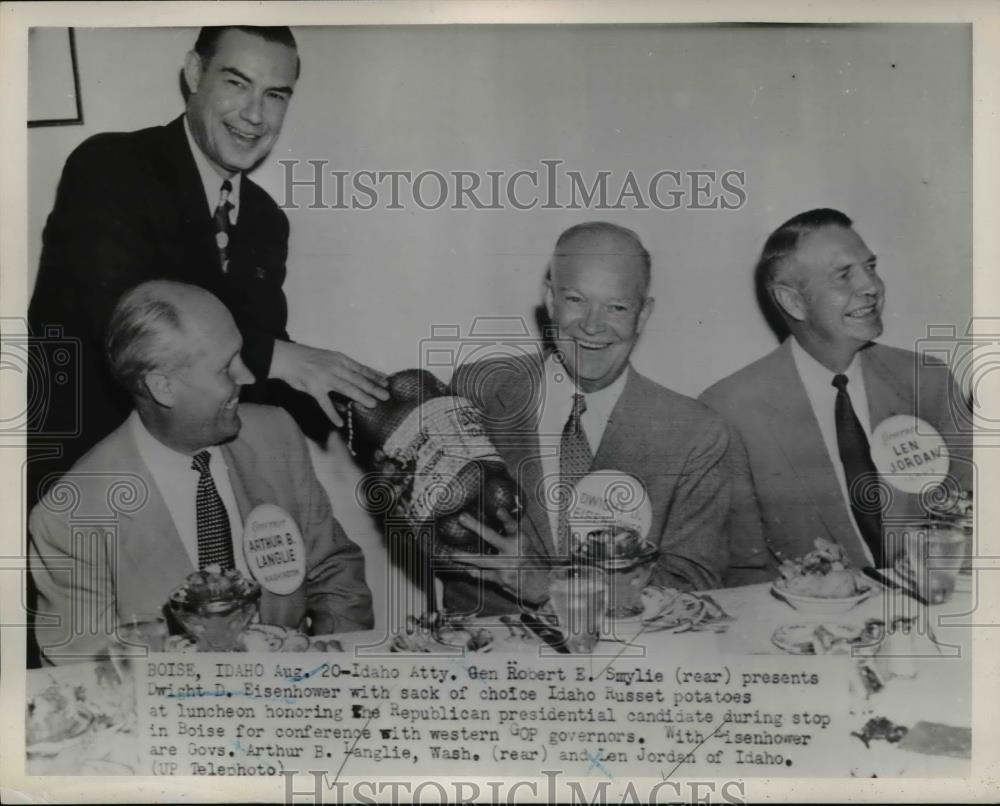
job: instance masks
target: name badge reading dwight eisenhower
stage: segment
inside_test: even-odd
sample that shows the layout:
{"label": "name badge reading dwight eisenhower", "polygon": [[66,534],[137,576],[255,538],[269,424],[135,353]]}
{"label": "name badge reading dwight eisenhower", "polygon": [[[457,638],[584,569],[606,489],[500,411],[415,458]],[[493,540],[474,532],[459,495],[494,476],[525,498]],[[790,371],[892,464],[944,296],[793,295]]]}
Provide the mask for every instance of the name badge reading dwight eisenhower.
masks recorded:
{"label": "name badge reading dwight eisenhower", "polygon": [[932,425],[919,418],[906,415],[893,415],[877,425],[872,432],[871,445],[871,458],[880,475],[895,488],[908,493],[918,493],[943,481],[950,467],[950,455],[944,439]]}
{"label": "name badge reading dwight eisenhower", "polygon": [[645,486],[641,480],[624,472],[612,470],[601,470],[592,472],[577,482],[574,497],[568,515],[569,526],[575,541],[582,541],[591,530],[611,528],[627,528],[638,533],[640,540],[647,539],[652,523],[652,507]]}
{"label": "name badge reading dwight eisenhower", "polygon": [[260,504],[251,511],[245,521],[243,536],[243,549],[248,569],[259,584],[272,593],[279,595],[290,595],[301,586],[305,576],[306,559],[304,542],[299,529],[293,518],[282,508],[273,504]]}

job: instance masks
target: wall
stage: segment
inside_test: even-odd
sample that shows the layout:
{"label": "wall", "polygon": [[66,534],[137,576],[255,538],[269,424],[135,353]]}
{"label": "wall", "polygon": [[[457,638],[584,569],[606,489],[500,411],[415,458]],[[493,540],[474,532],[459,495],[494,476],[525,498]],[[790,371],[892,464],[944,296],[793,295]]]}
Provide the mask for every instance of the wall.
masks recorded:
{"label": "wall", "polygon": [[[877,255],[888,290],[885,343],[911,348],[931,324],[953,324],[964,331],[972,303],[971,188],[971,34],[966,26],[727,27],[723,26],[516,27],[297,28],[304,68],[278,148],[254,177],[281,201],[286,197],[281,159],[322,159],[338,170],[538,171],[540,159],[562,159],[566,170],[610,171],[617,189],[630,169],[644,181],[660,170],[743,170],[748,201],[740,210],[420,210],[411,204],[402,210],[289,209],[292,233],[287,290],[292,335],[307,343],[332,346],[386,371],[417,365],[433,324],[456,324],[464,334],[476,316],[524,317],[531,327],[547,256],[561,229],[585,219],[606,218],[636,229],[653,255],[656,310],[634,358],[639,370],[689,395],[770,350],[775,342],[753,302],[750,273],[766,234],[789,216],[815,206],[844,209]],[[36,270],[41,230],[63,162],[70,149],[91,133],[161,124],[182,110],[177,74],[194,29],[77,30],[85,126],[29,130],[29,274]],[[356,535],[368,528],[363,516],[350,508],[354,476],[338,443],[316,459]]]}
{"label": "wall", "polygon": [[[304,69],[279,146],[255,177],[279,200],[285,199],[283,159],[322,159],[340,170],[540,170],[539,159],[562,159],[564,169],[612,171],[611,188],[619,188],[629,168],[643,181],[662,169],[745,171],[748,202],[741,210],[419,210],[289,210],[293,234],[288,291],[293,336],[310,343],[332,345],[386,371],[414,365],[432,324],[460,324],[464,333],[476,316],[528,316],[538,298],[545,260],[560,229],[584,219],[607,218],[636,228],[653,254],[658,307],[634,359],[640,370],[682,392],[696,394],[709,383],[770,349],[773,343],[750,295],[750,269],[767,233],[790,215],[813,206],[835,206],[850,214],[879,259],[888,290],[885,342],[911,347],[930,323],[966,324],[971,310],[971,34],[963,26],[780,27],[604,26],[587,27],[297,28]],[[29,273],[36,269],[41,229],[66,153],[91,132],[159,124],[182,110],[177,74],[194,29],[79,30],[77,35],[86,126],[30,130]],[[300,189],[295,198],[306,204],[313,194]],[[300,179],[312,170],[304,164],[294,170]]]}

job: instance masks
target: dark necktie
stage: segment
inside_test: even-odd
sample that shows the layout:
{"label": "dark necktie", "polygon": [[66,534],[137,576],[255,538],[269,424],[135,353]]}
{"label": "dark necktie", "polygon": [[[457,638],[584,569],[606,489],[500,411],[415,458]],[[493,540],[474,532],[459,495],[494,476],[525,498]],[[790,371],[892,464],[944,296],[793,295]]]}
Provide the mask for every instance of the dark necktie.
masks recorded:
{"label": "dark necktie", "polygon": [[232,190],[232,183],[227,179],[221,185],[219,202],[214,212],[213,217],[215,236],[222,273],[228,273],[228,248],[230,240],[231,225],[229,213],[235,206],[228,200]]}
{"label": "dark necktie", "polygon": [[569,530],[569,509],[574,497],[568,491],[589,471],[592,460],[591,449],[582,426],[581,416],[586,410],[586,402],[583,394],[574,394],[573,407],[562,433],[560,445],[560,478],[561,488],[564,492],[560,505],[558,521],[557,550],[559,554],[568,554],[571,548]]}
{"label": "dark necktie", "polygon": [[875,567],[883,566],[881,503],[877,471],[871,458],[869,442],[853,408],[847,389],[848,378],[842,374],[837,374],[831,383],[837,390],[835,405],[835,416],[839,454],[843,465],[851,510],[859,530],[873,555]]}
{"label": "dark necktie", "polygon": [[228,516],[209,469],[211,455],[206,449],[193,456],[192,468],[199,473],[199,477],[196,498],[196,510],[199,569],[214,564],[221,566],[222,570],[232,569],[234,565],[231,530]]}

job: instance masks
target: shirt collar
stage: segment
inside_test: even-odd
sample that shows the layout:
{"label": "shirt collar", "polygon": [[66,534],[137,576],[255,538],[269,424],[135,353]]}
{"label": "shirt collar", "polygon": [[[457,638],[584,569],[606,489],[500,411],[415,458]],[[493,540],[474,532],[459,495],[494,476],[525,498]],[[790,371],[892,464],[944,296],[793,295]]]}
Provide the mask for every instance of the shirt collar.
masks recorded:
{"label": "shirt collar", "polygon": [[791,336],[791,352],[798,372],[807,388],[816,389],[829,388],[831,396],[836,393],[832,384],[834,376],[838,374],[844,374],[848,380],[847,390],[863,388],[863,379],[861,373],[861,363],[856,352],[849,366],[841,373],[834,373],[817,360],[801,346],[795,337]]}
{"label": "shirt collar", "polygon": [[[162,443],[149,432],[139,415],[137,410],[133,410],[129,418],[130,425],[134,436],[140,457],[149,469],[154,472],[160,470],[176,474],[184,472],[195,472],[192,467],[192,456],[177,451]],[[211,446],[205,449],[210,453],[213,463],[217,461],[220,452],[217,446]]]}
{"label": "shirt collar", "polygon": [[[188,143],[199,173],[206,196],[210,216],[214,214],[219,202],[221,186],[224,180],[215,170],[195,141],[186,114],[184,120],[184,129]],[[233,206],[230,216],[231,220],[236,222],[239,211],[240,190],[242,173],[237,172],[229,178],[233,189],[229,197],[229,201]]]}
{"label": "shirt collar", "polygon": [[603,421],[609,418],[623,391],[627,381],[628,367],[608,386],[593,392],[583,393],[572,380],[561,362],[557,361],[554,352],[548,356],[545,366],[547,395],[554,392],[554,396],[560,407],[564,407],[567,415],[572,407],[572,399],[575,394],[580,393],[584,394],[588,413],[599,415]]}

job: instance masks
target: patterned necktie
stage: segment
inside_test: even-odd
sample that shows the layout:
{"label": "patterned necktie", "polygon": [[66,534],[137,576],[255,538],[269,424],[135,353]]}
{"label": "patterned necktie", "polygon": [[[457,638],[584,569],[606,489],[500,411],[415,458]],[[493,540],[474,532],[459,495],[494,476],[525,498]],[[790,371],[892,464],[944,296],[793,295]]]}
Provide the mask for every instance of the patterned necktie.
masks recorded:
{"label": "patterned necktie", "polygon": [[579,393],[574,395],[572,409],[562,433],[560,445],[560,481],[564,494],[561,499],[558,520],[557,553],[568,554],[571,548],[570,542],[569,513],[573,497],[568,491],[589,471],[593,458],[586,434],[582,426],[581,416],[586,410],[585,396]]}
{"label": "patterned necktie", "polygon": [[230,524],[228,516],[209,469],[211,454],[206,450],[193,455],[192,468],[199,473],[199,477],[196,498],[196,510],[199,568],[202,569],[211,564],[217,564],[224,570],[234,568],[234,562]]}
{"label": "patterned necktie", "polygon": [[871,457],[868,439],[856,415],[846,388],[848,380],[844,374],[837,374],[831,383],[837,390],[835,405],[835,416],[839,454],[843,465],[851,510],[856,523],[873,556],[875,567],[883,567],[881,501],[878,484],[878,474]]}
{"label": "patterned necktie", "polygon": [[222,273],[228,273],[228,248],[230,240],[231,225],[229,213],[235,206],[228,200],[233,188],[231,182],[227,179],[221,185],[219,202],[214,212],[213,217],[215,236]]}

